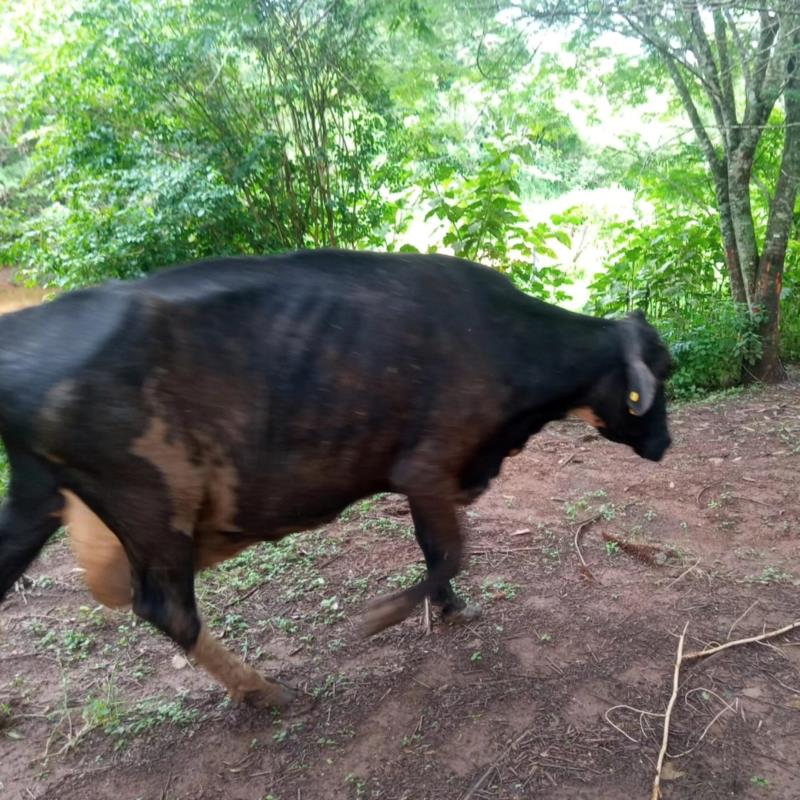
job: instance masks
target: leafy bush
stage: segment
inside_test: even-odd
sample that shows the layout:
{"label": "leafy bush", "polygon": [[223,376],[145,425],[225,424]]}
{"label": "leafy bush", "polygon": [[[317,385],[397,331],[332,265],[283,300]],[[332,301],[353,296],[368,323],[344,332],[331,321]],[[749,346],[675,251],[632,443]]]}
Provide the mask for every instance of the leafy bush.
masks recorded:
{"label": "leafy bush", "polygon": [[743,368],[755,361],[760,354],[761,344],[756,329],[756,324],[743,309],[739,308],[730,300],[720,299],[714,306],[713,314],[688,314],[682,317],[673,317],[655,321],[673,355],[675,369],[668,385],[668,391],[675,399],[690,399],[714,390],[731,387],[740,381]]}
{"label": "leafy bush", "polygon": [[570,298],[566,290],[573,278],[553,263],[541,263],[542,258],[555,262],[556,254],[550,245],[553,240],[569,248],[571,240],[566,227],[581,222],[576,213],[554,215],[548,223],[530,224],[522,210],[519,180],[523,165],[531,152],[526,140],[507,137],[483,143],[481,156],[477,162],[475,175],[466,178],[458,174],[452,165],[441,167],[431,188],[431,208],[425,219],[435,217],[444,223],[443,243],[461,257],[484,262],[509,275],[517,286],[533,296],[553,302],[562,302]]}
{"label": "leafy bush", "polygon": [[788,361],[800,361],[800,242],[796,237],[789,245],[786,261],[782,294],[781,311],[781,330],[780,347],[781,357]]}
{"label": "leafy bush", "polygon": [[713,216],[686,212],[660,204],[654,221],[650,224],[628,221],[611,225],[609,230],[614,248],[608,268],[596,276],[591,285],[587,309],[593,313],[622,315],[639,308],[659,330],[674,354],[675,370],[667,387],[672,397],[683,399],[695,397],[703,393],[732,386],[740,381],[743,373],[761,354],[761,344],[757,331],[759,320],[735,305],[729,296],[729,284],[716,221]]}

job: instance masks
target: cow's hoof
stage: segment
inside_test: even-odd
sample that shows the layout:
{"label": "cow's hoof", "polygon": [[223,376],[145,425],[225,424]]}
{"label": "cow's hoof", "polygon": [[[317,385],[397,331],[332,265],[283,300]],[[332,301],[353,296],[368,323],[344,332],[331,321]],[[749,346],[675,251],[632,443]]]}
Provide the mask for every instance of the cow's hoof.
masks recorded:
{"label": "cow's hoof", "polygon": [[297,697],[297,692],[286,685],[275,681],[264,679],[263,685],[242,691],[238,699],[242,702],[252,707],[263,709],[269,708],[274,709],[281,709],[289,705]]}
{"label": "cow's hoof", "polygon": [[406,619],[413,609],[415,604],[405,595],[401,594],[376,600],[362,617],[359,624],[359,629],[362,636],[366,638]]}
{"label": "cow's hoof", "polygon": [[482,612],[480,607],[476,604],[467,604],[460,608],[451,608],[442,610],[442,618],[445,623],[455,625],[466,624],[475,621],[480,617]]}

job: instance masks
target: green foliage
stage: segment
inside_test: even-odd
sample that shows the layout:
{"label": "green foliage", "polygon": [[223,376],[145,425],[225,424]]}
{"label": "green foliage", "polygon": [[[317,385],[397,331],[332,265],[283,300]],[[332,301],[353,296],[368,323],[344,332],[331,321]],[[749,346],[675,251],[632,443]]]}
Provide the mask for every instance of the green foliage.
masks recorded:
{"label": "green foliage", "polygon": [[699,396],[707,392],[730,387],[738,383],[744,370],[755,362],[761,353],[761,341],[757,332],[761,317],[748,315],[745,310],[726,298],[718,300],[706,313],[692,311],[679,318],[662,319],[657,323],[672,351],[676,369],[669,383],[673,396],[685,399]]}
{"label": "green foliage", "polygon": [[640,308],[658,328],[673,352],[675,368],[669,387],[674,398],[688,398],[737,384],[743,373],[761,355],[761,342],[757,333],[760,317],[748,313],[729,299],[728,278],[715,217],[697,210],[682,209],[663,197],[654,196],[654,217],[648,225],[633,221],[615,223],[608,227],[613,249],[607,269],[596,276],[590,286],[589,309],[592,313],[622,315]]}
{"label": "green foliage", "polygon": [[386,198],[404,173],[397,152],[403,134],[385,87],[380,83],[373,38],[365,34],[380,6],[376,3],[252,3],[248,0],[148,3],[141,0],[85,0],[73,15],[56,14],[43,24],[53,38],[60,22],[61,44],[28,51],[29,64],[16,75],[16,87],[24,86],[29,96],[14,145],[25,135],[36,142],[22,192],[0,216],[1,258],[24,267],[29,278],[63,286],[141,274],[157,266],[213,254],[271,251],[325,245],[360,246],[379,243],[391,202]]}
{"label": "green foliage", "polygon": [[789,242],[782,290],[780,344],[781,355],[784,359],[796,362],[800,360],[800,213],[795,224],[796,236]]}
{"label": "green foliage", "polygon": [[519,177],[525,159],[530,153],[528,146],[522,141],[485,141],[475,175],[467,178],[457,175],[453,167],[445,165],[438,170],[430,209],[426,218],[435,217],[444,223],[443,243],[461,257],[485,262],[508,274],[517,285],[531,295],[554,301],[570,299],[564,288],[572,283],[571,277],[552,263],[541,263],[542,257],[555,261],[557,255],[549,244],[554,240],[568,247],[571,239],[564,229],[556,226],[555,222],[575,222],[573,217],[552,218],[551,225],[544,223],[531,226],[522,210]]}

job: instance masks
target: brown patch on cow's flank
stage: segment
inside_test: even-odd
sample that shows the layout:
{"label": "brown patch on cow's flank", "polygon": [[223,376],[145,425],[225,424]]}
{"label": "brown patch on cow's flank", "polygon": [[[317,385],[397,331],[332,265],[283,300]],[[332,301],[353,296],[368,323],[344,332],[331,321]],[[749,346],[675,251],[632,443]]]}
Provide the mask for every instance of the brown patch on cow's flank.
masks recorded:
{"label": "brown patch on cow's flank", "polygon": [[161,416],[153,415],[150,420],[145,432],[131,444],[130,453],[147,461],[159,471],[166,485],[172,507],[171,525],[173,529],[190,536],[193,534],[197,513],[202,497],[202,476],[199,469],[192,462],[191,454],[187,445],[179,435],[172,435],[168,424]]}
{"label": "brown patch on cow's flank", "polygon": [[588,406],[583,406],[572,409],[567,413],[571,416],[581,419],[596,428],[602,428],[606,427],[606,423]]}
{"label": "brown patch on cow's flank", "polygon": [[66,502],[63,514],[64,524],[68,527],[70,544],[79,564],[84,571],[84,580],[96,600],[109,608],[120,608],[130,606],[132,596],[130,566],[127,556],[119,539],[78,497],[68,490],[62,490]]}

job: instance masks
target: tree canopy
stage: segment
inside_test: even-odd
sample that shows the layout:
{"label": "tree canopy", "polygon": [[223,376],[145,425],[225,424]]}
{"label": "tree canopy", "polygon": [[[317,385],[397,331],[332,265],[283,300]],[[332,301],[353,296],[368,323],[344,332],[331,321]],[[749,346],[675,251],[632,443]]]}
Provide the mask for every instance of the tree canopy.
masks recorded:
{"label": "tree canopy", "polygon": [[[771,381],[783,375],[782,360],[800,352],[800,295],[797,192],[800,176],[800,9],[793,0],[774,0],[758,5],[720,0],[468,0],[65,0],[37,0],[24,6],[5,1],[0,11],[0,261],[14,267],[18,279],[63,289],[147,272],[165,265],[211,255],[320,247],[447,250],[505,271],[525,292],[606,315],[642,308],[669,337],[679,363],[673,391],[684,395],[754,377]],[[602,207],[603,191],[618,199]]]}

